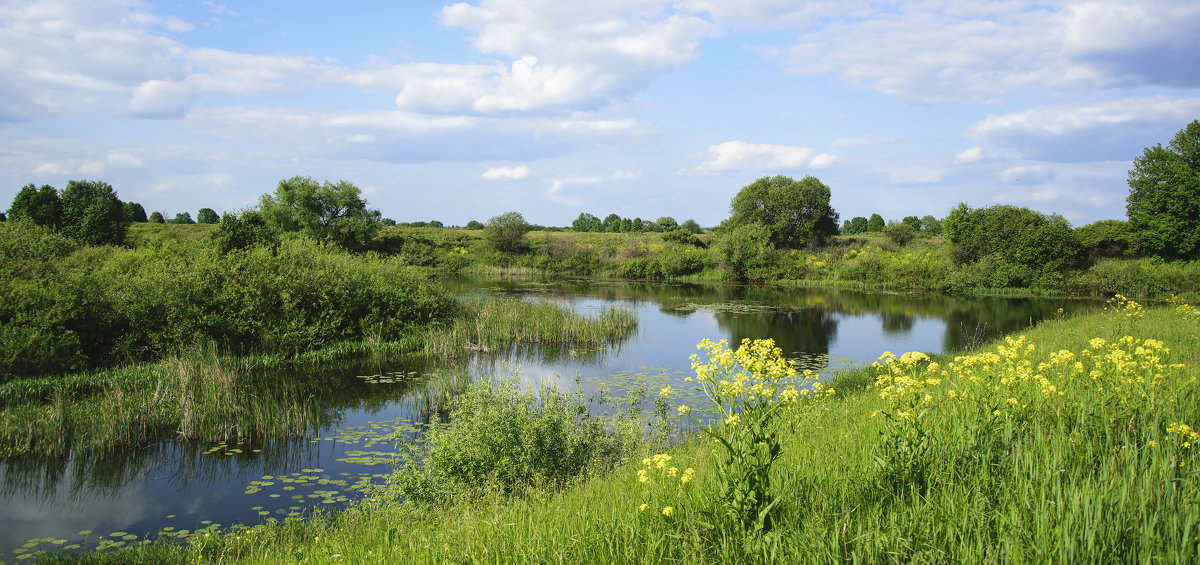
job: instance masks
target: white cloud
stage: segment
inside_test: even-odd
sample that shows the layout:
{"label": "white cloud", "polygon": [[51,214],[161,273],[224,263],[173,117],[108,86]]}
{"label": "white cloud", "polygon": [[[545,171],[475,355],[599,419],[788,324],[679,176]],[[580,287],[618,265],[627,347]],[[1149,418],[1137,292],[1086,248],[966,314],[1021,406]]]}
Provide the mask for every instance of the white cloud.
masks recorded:
{"label": "white cloud", "polygon": [[1036,191],[1031,194],[1031,199],[1036,202],[1043,202],[1057,200],[1059,197],[1059,191],[1052,189],[1045,189],[1047,190]]}
{"label": "white cloud", "polygon": [[523,179],[529,176],[531,171],[529,167],[525,165],[520,165],[513,167],[492,167],[482,174],[481,178],[487,180],[518,180]]}
{"label": "white cloud", "polygon": [[899,184],[926,184],[939,182],[942,178],[942,171],[936,168],[923,166],[908,166],[898,168],[888,171],[891,182]]}
{"label": "white cloud", "polygon": [[982,148],[978,146],[973,146],[955,155],[953,162],[955,164],[966,164],[975,162],[981,160],[983,156]]}
{"label": "white cloud", "polygon": [[568,205],[577,206],[581,204],[582,200],[578,198],[564,194],[563,190],[571,186],[582,185],[593,185],[602,182],[603,178],[595,176],[561,176],[550,180],[548,189],[546,193],[546,199]]}
{"label": "white cloud", "polygon": [[1166,141],[1200,113],[1200,98],[1176,98],[1165,96],[1107,101],[1092,101],[1069,104],[1037,107],[1004,114],[992,114],[970,126],[966,131],[967,136],[986,142],[1018,149],[1027,157],[1057,160],[1078,160],[1133,159],[1145,147],[1161,141]]}
{"label": "white cloud", "polygon": [[701,163],[696,167],[679,171],[680,175],[707,175],[729,170],[764,169],[786,170],[803,168],[818,169],[830,167],[837,160],[835,156],[818,152],[811,148],[768,144],[752,144],[741,141],[730,141],[709,147],[704,155],[700,155]]}
{"label": "white cloud", "polygon": [[618,170],[613,173],[613,179],[620,180],[629,180],[639,178],[644,172],[640,169],[627,170],[621,169],[623,170]]}

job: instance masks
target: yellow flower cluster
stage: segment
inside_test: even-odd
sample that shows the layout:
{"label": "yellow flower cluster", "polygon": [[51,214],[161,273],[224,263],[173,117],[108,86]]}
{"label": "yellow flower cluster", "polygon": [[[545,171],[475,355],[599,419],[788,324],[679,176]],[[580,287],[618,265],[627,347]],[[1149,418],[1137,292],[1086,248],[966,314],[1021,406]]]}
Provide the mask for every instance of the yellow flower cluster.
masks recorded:
{"label": "yellow flower cluster", "polygon": [[[675,466],[671,466],[672,456],[665,453],[653,455],[642,460],[643,468],[638,470],[638,483],[645,485],[652,503],[665,504],[662,508],[662,515],[670,518],[680,503],[683,490],[693,481],[695,471],[691,467],[681,470]],[[641,504],[638,508],[640,512],[644,512],[651,507],[651,502]]]}
{"label": "yellow flower cluster", "polygon": [[1200,433],[1199,433],[1186,424],[1176,422],[1167,427],[1168,434],[1173,434],[1178,436],[1178,441],[1181,448],[1186,449],[1190,449],[1195,441],[1200,438]]}
{"label": "yellow flower cluster", "polygon": [[1104,308],[1106,311],[1111,309],[1119,313],[1123,313],[1127,318],[1139,318],[1145,315],[1143,306],[1134,300],[1127,297],[1121,294],[1116,294],[1114,297],[1108,300],[1109,307]]}

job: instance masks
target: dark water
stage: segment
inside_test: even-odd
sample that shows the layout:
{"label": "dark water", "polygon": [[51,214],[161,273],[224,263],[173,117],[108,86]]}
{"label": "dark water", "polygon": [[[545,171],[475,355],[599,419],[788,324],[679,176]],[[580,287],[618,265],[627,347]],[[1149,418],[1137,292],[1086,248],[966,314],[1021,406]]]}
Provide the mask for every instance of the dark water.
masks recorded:
{"label": "dark water", "polygon": [[[106,459],[28,460],[0,463],[0,561],[13,561],[13,550],[36,538],[56,538],[29,549],[43,549],[110,540],[113,533],[144,538],[165,530],[172,533],[300,515],[314,508],[335,509],[362,495],[360,487],[390,473],[395,448],[388,439],[394,431],[414,433],[413,422],[427,421],[439,395],[459,389],[466,380],[479,375],[516,374],[525,382],[579,383],[589,392],[603,382],[622,389],[643,384],[653,391],[669,383],[679,390],[698,341],[706,338],[738,344],[743,338],[772,337],[788,356],[823,374],[873,361],[883,352],[962,350],[998,335],[1027,328],[1063,309],[1068,313],[1098,308],[1097,303],[1029,298],[965,298],[936,295],[875,294],[821,289],[585,282],[476,281],[462,280],[446,283],[455,291],[501,293],[532,300],[553,300],[589,313],[616,304],[636,311],[640,323],[635,334],[610,346],[587,348],[555,347],[521,348],[471,359],[463,368],[430,367],[415,361],[376,362],[325,370],[320,375],[291,375],[292,379],[310,379],[324,406],[321,416],[307,437],[283,438],[256,445],[220,445],[167,442]],[[384,382],[367,382],[362,375],[384,375]]]}

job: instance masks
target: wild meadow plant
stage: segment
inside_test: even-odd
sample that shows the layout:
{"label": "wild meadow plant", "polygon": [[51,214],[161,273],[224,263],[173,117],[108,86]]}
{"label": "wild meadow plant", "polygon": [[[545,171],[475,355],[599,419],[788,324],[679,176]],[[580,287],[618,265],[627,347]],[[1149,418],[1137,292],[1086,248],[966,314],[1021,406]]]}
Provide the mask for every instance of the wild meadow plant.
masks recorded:
{"label": "wild meadow plant", "polygon": [[[800,401],[805,397],[823,398],[833,394],[834,390],[825,388],[811,371],[798,372],[771,339],[744,340],[736,351],[728,348],[725,339],[715,343],[706,339],[696,346],[702,353],[691,356],[692,369],[697,375],[684,380],[696,383],[696,388],[709,403],[696,409],[680,404],[677,413],[692,420],[706,437],[714,440],[715,470],[720,490],[715,498],[698,511],[706,517],[721,539],[734,542],[743,554],[764,554],[779,540],[772,530],[772,513],[783,498],[772,487],[770,468],[780,458],[785,435],[794,432],[807,404]],[[677,467],[669,466],[670,455],[660,454],[642,461],[646,469],[639,470],[639,481],[654,488],[655,479],[674,479],[679,472]],[[678,475],[678,490],[682,492],[691,479],[693,469],[687,468]],[[666,503],[659,503],[667,519],[678,509]],[[712,416],[712,421],[701,421],[706,413]],[[662,395],[671,396],[669,386]]]}

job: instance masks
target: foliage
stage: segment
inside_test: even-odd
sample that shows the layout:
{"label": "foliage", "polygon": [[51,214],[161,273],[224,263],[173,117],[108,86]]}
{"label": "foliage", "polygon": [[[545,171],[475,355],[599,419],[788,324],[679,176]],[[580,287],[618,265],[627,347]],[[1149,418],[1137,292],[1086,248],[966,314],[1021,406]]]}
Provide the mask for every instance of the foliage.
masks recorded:
{"label": "foliage", "polygon": [[126,220],[130,222],[140,223],[144,223],[148,221],[147,215],[142,205],[135,202],[123,202],[123,208]]}
{"label": "foliage", "polygon": [[955,261],[959,263],[973,263],[990,256],[996,260],[1024,269],[1025,273],[1014,276],[1009,286],[1025,286],[1036,282],[1041,278],[1077,267],[1082,257],[1082,248],[1076,234],[1060,215],[1046,216],[1033,210],[1002,205],[979,209],[964,208],[960,204],[947,220],[947,237],[954,246]]}
{"label": "foliage", "polygon": [[236,249],[248,249],[257,245],[276,246],[279,241],[279,236],[274,227],[268,223],[262,213],[256,210],[244,210],[240,214],[235,212],[227,212],[221,219],[216,230],[211,234],[211,238],[217,250],[222,253],[228,253]]}
{"label": "foliage", "polygon": [[469,230],[480,230],[484,229],[484,224],[476,220],[471,220],[466,224],[465,228]]}
{"label": "foliage", "polygon": [[937,236],[942,235],[942,222],[932,215],[927,215],[920,218],[921,231],[926,234],[932,236]]}
{"label": "foliage", "polygon": [[484,238],[493,248],[501,252],[514,255],[527,248],[526,235],[532,228],[518,212],[512,211],[492,217],[488,220],[484,230]]}
{"label": "foliage", "polygon": [[220,216],[211,208],[205,208],[199,209],[196,219],[196,223],[203,224],[217,224],[220,220]]}
{"label": "foliage", "polygon": [[274,194],[262,195],[260,209],[265,219],[278,230],[285,232],[302,232],[318,240],[330,242],[350,250],[364,249],[381,227],[379,211],[368,210],[358,187],[346,181],[339,181],[335,184],[326,181],[319,184],[311,178],[298,176],[280,181]]}
{"label": "foliage", "polygon": [[1135,237],[1138,251],[1147,254],[1157,254],[1167,257],[1192,258],[1200,257],[1200,120],[1193,120],[1164,148],[1160,143],[1145,150],[1142,156],[1135,159],[1128,180],[1130,192],[1127,198],[1127,215]]}
{"label": "foliage", "polygon": [[43,185],[40,189],[31,183],[24,186],[15,197],[9,210],[13,220],[26,220],[40,226],[56,228],[60,225],[62,218],[62,205],[59,193],[53,186]]}
{"label": "foliage", "polygon": [[614,420],[592,416],[581,391],[563,392],[546,383],[537,390],[521,390],[520,380],[514,377],[500,381],[482,380],[476,382],[453,400],[446,425],[431,425],[426,435],[425,447],[416,449],[409,463],[392,475],[391,480],[408,502],[423,505],[482,498],[490,494],[522,494],[534,489],[560,488],[589,471],[598,472],[610,470],[630,451],[641,444],[641,424],[634,411]]}
{"label": "foliage", "polygon": [[905,246],[916,237],[916,230],[910,222],[898,223],[893,221],[888,223],[883,232],[892,242],[901,247]]}
{"label": "foliage", "polygon": [[785,176],[761,178],[741,189],[731,202],[731,215],[727,222],[732,227],[760,224],[766,228],[771,244],[778,248],[789,247],[794,248],[804,246],[814,242],[819,244],[838,232],[837,223],[838,215],[830,206],[830,189],[816,178],[809,176],[797,181]]}
{"label": "foliage", "polygon": [[865,232],[875,233],[882,232],[885,226],[884,218],[877,213],[873,213],[868,220]]}
{"label": "foliage", "polygon": [[155,211],[150,214],[147,221],[150,223],[156,223],[161,224],[165,223],[165,219],[162,213],[158,211]]}
{"label": "foliage", "polygon": [[1102,258],[1118,257],[1127,256],[1134,242],[1134,235],[1130,227],[1129,222],[1120,220],[1102,220],[1074,229],[1085,252],[1094,260]]}
{"label": "foliage", "polygon": [[841,233],[845,235],[850,235],[863,233],[867,232],[868,222],[867,218],[861,216],[857,216],[845,222]]}
{"label": "foliage", "polygon": [[181,212],[177,213],[173,219],[167,222],[173,224],[184,224],[184,225],[196,223],[192,218],[189,212]]}
{"label": "foliage", "polygon": [[765,280],[771,277],[777,253],[771,241],[768,228],[758,222],[728,228],[724,228],[719,232],[712,248],[719,260],[721,268],[729,278],[736,280]]}
{"label": "foliage", "polygon": [[679,228],[688,232],[692,234],[699,234],[703,231],[699,224],[693,219],[688,219],[679,225]]}
{"label": "foliage", "polygon": [[124,242],[129,223],[125,216],[123,205],[110,185],[101,181],[87,181],[71,180],[61,193],[62,212],[61,227],[64,234],[88,245],[120,244]]}
{"label": "foliage", "polygon": [[913,229],[914,233],[920,231],[922,227],[922,220],[914,216],[907,216],[902,219],[902,223],[909,226]]}
{"label": "foliage", "polygon": [[673,217],[659,217],[654,221],[655,231],[662,231],[664,232],[674,230],[679,226]]}
{"label": "foliage", "polygon": [[[744,340],[735,352],[728,348],[724,340],[714,343],[706,339],[696,346],[703,354],[691,355],[691,366],[695,374],[696,389],[708,400],[709,406],[679,406],[678,411],[692,420],[704,434],[714,440],[719,455],[716,461],[717,482],[725,486],[719,494],[719,510],[713,518],[733,536],[741,540],[745,553],[761,553],[764,542],[770,545],[773,511],[781,500],[780,492],[772,486],[770,467],[781,457],[785,430],[793,429],[798,420],[801,398],[810,394],[823,397],[833,394],[833,389],[825,389],[810,370],[800,376],[771,339]],[[693,411],[713,411],[715,420],[709,424],[701,421]],[[662,394],[669,397],[669,389]]]}
{"label": "foliage", "polygon": [[597,231],[599,226],[603,224],[598,217],[588,213],[581,213],[572,223],[572,229],[576,231],[585,232]]}
{"label": "foliage", "polygon": [[681,245],[689,245],[702,248],[706,246],[692,232],[678,228],[663,233],[662,237],[664,241]]}

